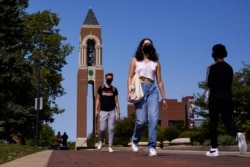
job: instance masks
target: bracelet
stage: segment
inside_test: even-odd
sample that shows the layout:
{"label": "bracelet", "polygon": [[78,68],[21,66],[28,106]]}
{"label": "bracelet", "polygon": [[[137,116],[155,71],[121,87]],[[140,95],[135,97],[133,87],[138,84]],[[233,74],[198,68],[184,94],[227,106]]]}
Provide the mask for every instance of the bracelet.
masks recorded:
{"label": "bracelet", "polygon": [[167,100],[166,98],[162,98],[162,102],[164,100],[168,101]]}

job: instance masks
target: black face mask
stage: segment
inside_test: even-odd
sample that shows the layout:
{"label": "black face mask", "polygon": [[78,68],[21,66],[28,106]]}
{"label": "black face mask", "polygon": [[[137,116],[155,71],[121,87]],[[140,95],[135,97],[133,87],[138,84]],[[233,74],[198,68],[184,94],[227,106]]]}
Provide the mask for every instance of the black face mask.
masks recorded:
{"label": "black face mask", "polygon": [[108,79],[110,78],[106,79],[106,83],[109,85],[111,85],[113,79]]}
{"label": "black face mask", "polygon": [[145,45],[143,48],[144,55],[145,54],[151,54],[153,50],[153,46],[151,45]]}

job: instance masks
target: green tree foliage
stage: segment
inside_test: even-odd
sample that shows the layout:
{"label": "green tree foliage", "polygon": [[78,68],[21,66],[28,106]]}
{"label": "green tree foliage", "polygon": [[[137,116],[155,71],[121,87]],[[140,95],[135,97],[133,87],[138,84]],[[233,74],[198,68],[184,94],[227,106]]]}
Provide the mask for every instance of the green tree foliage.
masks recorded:
{"label": "green tree foliage", "polygon": [[246,126],[249,125],[248,121],[250,118],[250,65],[248,65],[243,62],[243,68],[239,71],[234,74],[233,87],[233,102],[235,110],[235,116],[234,114],[235,119],[239,125],[242,130],[249,131],[250,131],[250,126]]}
{"label": "green tree foliage", "polygon": [[[66,93],[61,84],[63,80],[62,73],[62,68],[67,64],[66,57],[72,52],[73,48],[70,44],[63,42],[67,40],[67,38],[59,34],[60,30],[55,28],[58,26],[60,20],[56,14],[47,10],[28,15],[25,11],[28,5],[28,0],[0,0],[0,21],[1,25],[0,30],[0,42],[1,46],[0,51],[0,124],[0,133],[2,138],[9,140],[11,140],[11,134],[19,135],[23,139],[35,138],[36,114],[34,107],[34,103],[38,88],[40,91],[40,95],[43,99],[43,109],[39,114],[39,131],[41,130],[43,122],[53,122],[53,115],[62,113],[65,111],[59,108],[56,102],[56,98],[62,96]],[[38,73],[40,70],[40,84],[38,84]],[[51,34],[44,33],[44,29]],[[38,65],[40,61],[40,69]]]}
{"label": "green tree foliage", "polygon": [[48,147],[50,147],[51,144],[55,143],[56,139],[55,133],[51,126],[47,124],[46,124],[42,125],[42,126],[40,134],[39,146]]}
{"label": "green tree foliage", "polygon": [[[25,21],[28,26],[26,31],[27,43],[30,45],[27,45],[28,51],[27,49],[26,59],[32,64],[34,68],[33,78],[33,93],[35,96],[37,89],[37,72],[39,72],[37,68],[38,61],[40,60],[40,96],[44,98],[44,106],[42,118],[44,120],[50,121],[51,116],[55,113],[55,114],[59,114],[65,111],[60,109],[56,103],[56,98],[65,95],[64,89],[61,84],[63,80],[62,73],[62,68],[67,64],[66,57],[72,52],[73,48],[70,44],[65,44],[62,42],[68,39],[59,34],[60,30],[53,28],[59,24],[59,19],[56,14],[46,10],[45,11],[36,13],[31,15],[27,15]],[[53,33],[47,34],[42,31],[48,31]]]}
{"label": "green tree foliage", "polygon": [[[0,53],[0,111],[1,109],[0,119],[2,128],[2,132],[1,136],[9,140],[10,140],[13,128],[16,127],[15,134],[21,134],[22,132],[27,130],[23,125],[19,125],[31,120],[32,116],[29,104],[28,104],[31,99],[30,89],[31,83],[32,68],[23,58],[22,50],[23,46],[22,42],[24,38],[24,34],[23,34],[25,27],[23,20],[25,13],[23,10],[27,7],[29,1],[25,0],[16,1],[18,0],[0,0],[0,25],[1,23],[0,32],[0,46],[1,44]],[[12,115],[12,117],[8,116]]]}

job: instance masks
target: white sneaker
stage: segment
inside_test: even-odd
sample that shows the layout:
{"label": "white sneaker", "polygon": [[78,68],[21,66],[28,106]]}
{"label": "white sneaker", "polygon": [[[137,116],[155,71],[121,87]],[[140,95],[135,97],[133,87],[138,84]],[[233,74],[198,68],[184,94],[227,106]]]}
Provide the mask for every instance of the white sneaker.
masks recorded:
{"label": "white sneaker", "polygon": [[109,153],[112,153],[113,151],[113,150],[110,146],[108,150],[109,150]]}
{"label": "white sneaker", "polygon": [[99,141],[97,147],[98,149],[102,149],[102,143],[103,142]]}
{"label": "white sneaker", "polygon": [[157,156],[157,153],[155,149],[154,148],[150,148],[149,150],[149,154],[147,155],[152,156]]}
{"label": "white sneaker", "polygon": [[238,143],[238,147],[240,152],[240,154],[246,154],[247,150],[247,146],[245,137],[244,133],[237,133],[237,135],[236,139]]}
{"label": "white sneaker", "polygon": [[138,144],[133,142],[132,140],[131,144],[133,152],[138,152],[139,148],[138,150]]}
{"label": "white sneaker", "polygon": [[210,148],[210,150],[206,152],[206,156],[214,157],[219,156],[219,153],[218,148]]}

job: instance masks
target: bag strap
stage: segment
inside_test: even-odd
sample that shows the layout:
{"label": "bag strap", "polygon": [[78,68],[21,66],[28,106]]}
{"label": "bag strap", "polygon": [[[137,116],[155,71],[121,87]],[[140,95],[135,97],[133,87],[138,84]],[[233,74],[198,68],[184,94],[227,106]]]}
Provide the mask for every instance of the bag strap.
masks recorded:
{"label": "bag strap", "polygon": [[[113,90],[114,93],[116,88],[115,87],[111,85]],[[101,88],[103,89],[105,86],[105,84],[103,84]]]}

